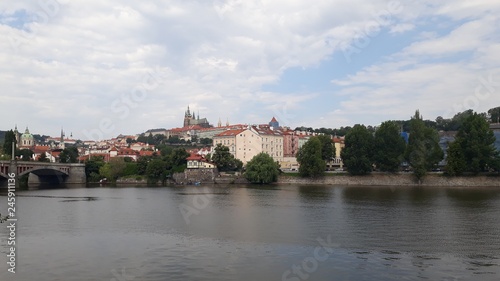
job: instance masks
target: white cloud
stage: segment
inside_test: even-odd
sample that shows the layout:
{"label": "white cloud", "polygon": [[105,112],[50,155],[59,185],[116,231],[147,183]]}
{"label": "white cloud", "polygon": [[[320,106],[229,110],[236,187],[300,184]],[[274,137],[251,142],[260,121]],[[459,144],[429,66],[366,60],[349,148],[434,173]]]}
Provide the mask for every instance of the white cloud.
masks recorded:
{"label": "white cloud", "polygon": [[[318,113],[303,106],[321,95],[313,92],[300,93],[299,89],[281,93],[272,93],[261,90],[263,85],[280,82],[284,72],[292,67],[313,68],[332,56],[338,44],[354,40],[357,30],[364,28],[389,8],[387,1],[338,0],[302,1],[165,1],[145,2],[112,0],[108,1],[59,1],[59,6],[43,7],[36,1],[0,2],[0,36],[8,40],[0,40],[0,80],[2,105],[7,104],[0,113],[0,129],[10,129],[17,123],[37,128],[40,133],[57,134],[62,126],[79,138],[86,138],[82,131],[97,129],[101,121],[109,119],[116,128],[102,135],[108,137],[123,133],[139,133],[151,127],[180,127],[183,112],[188,103],[215,124],[219,117],[240,123],[258,123],[262,120],[252,120],[256,115],[265,120],[279,112],[295,126],[303,121],[297,117]],[[396,37],[410,30],[416,30],[431,17],[445,17],[466,22],[444,37],[427,30],[429,36],[420,38],[400,53],[389,57],[388,62],[370,66],[349,77],[341,76],[333,78],[342,90],[336,95],[346,99],[332,114],[345,122],[357,120],[369,114],[401,115],[403,104],[437,106],[439,101],[448,102],[454,93],[463,99],[466,87],[473,87],[477,75],[498,67],[498,29],[498,22],[489,9],[498,10],[498,4],[488,1],[480,1],[470,7],[465,1],[447,1],[441,5],[433,2],[415,1],[403,4],[402,12],[390,15],[390,26],[384,27]],[[144,84],[145,76],[159,68],[164,74],[159,85],[146,91],[144,100],[132,101],[131,90]],[[29,16],[44,13],[48,16],[35,22],[25,22],[27,32],[7,25],[16,11],[22,10]],[[471,52],[472,56],[465,61],[441,63],[419,63],[421,58],[438,58],[463,51]],[[431,95],[424,95],[418,91],[450,91],[433,102],[413,102],[409,96],[414,95],[420,100],[437,98]],[[292,119],[293,109],[301,112]]]}
{"label": "white cloud", "polygon": [[406,23],[402,23],[404,24],[399,24],[395,25],[390,28],[390,33],[402,33],[413,30],[415,27],[415,25],[414,24]]}

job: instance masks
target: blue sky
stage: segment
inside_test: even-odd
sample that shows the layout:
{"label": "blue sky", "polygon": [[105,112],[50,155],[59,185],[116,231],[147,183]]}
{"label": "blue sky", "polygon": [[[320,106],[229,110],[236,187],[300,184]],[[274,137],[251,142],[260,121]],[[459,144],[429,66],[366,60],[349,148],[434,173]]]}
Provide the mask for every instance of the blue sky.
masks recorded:
{"label": "blue sky", "polygon": [[118,0],[102,1],[35,0],[0,3],[0,37],[9,39],[0,41],[1,130],[28,126],[33,133],[57,135],[61,127],[81,139],[102,139],[122,134],[136,134],[152,128],[180,127],[187,105],[216,125],[219,118],[235,123],[266,123],[274,116],[285,126],[332,127],[357,124],[376,125],[388,119],[408,119],[417,108],[429,120],[438,116],[451,117],[458,112],[469,108],[482,112],[500,104],[500,2],[494,0],[397,1],[329,0],[307,1],[303,0],[245,1],[241,0],[137,1]]}

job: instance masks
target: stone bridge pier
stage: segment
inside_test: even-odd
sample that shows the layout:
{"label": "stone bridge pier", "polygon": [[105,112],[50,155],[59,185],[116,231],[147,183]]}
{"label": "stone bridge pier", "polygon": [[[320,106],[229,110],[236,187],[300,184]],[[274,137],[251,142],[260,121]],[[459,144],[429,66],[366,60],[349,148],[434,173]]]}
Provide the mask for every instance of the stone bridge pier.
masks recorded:
{"label": "stone bridge pier", "polygon": [[40,162],[14,161],[0,161],[0,186],[6,186],[5,182],[6,182],[10,174],[14,173],[16,176],[16,183],[18,183],[21,176],[28,175],[28,185],[51,184],[86,184],[85,165],[83,164],[50,163]]}

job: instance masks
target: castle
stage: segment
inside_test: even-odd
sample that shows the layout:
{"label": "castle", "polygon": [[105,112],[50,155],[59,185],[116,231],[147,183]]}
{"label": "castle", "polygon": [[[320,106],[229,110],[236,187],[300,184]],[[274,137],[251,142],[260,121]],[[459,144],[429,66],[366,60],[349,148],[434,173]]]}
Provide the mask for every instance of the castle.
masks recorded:
{"label": "castle", "polygon": [[211,126],[206,118],[204,118],[200,119],[200,117],[199,112],[197,118],[195,116],[194,111],[191,115],[191,112],[189,106],[185,112],[183,127],[188,127],[194,125],[198,125],[203,128],[208,128],[212,127],[212,124]]}

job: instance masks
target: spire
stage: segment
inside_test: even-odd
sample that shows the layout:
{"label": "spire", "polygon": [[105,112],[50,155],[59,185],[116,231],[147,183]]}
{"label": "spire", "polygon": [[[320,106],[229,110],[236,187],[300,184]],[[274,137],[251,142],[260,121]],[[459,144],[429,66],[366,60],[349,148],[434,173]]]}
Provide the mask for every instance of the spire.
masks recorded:
{"label": "spire", "polygon": [[226,126],[229,126],[229,122],[227,117]]}
{"label": "spire", "polygon": [[61,134],[59,148],[61,149],[65,149],[64,136],[63,126],[62,128],[61,126]]}
{"label": "spire", "polygon": [[29,130],[27,125],[26,127],[25,134],[29,134]]}
{"label": "spire", "polygon": [[218,127],[222,127],[222,125],[220,117],[219,118],[218,123]]}
{"label": "spire", "polygon": [[200,116],[199,111],[198,109],[197,119],[199,120]]}

